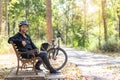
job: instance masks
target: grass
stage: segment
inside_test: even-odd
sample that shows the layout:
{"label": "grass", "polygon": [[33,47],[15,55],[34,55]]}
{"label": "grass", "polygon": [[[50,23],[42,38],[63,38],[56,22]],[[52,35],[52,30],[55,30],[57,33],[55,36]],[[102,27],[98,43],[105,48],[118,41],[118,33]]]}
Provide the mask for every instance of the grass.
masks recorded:
{"label": "grass", "polygon": [[8,38],[9,37],[5,36],[0,35],[0,54],[7,54],[13,52],[12,46],[8,43]]}

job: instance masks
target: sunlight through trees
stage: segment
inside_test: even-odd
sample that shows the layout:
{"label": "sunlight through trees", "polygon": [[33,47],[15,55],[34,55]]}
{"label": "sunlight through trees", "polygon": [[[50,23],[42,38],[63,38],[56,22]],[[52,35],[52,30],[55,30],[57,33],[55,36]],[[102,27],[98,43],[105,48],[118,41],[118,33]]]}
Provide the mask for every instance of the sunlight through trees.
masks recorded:
{"label": "sunlight through trees", "polygon": [[24,20],[28,20],[28,23],[29,21],[31,27],[28,29],[30,29],[28,33],[37,41],[38,40],[42,40],[49,41],[56,36],[56,31],[59,30],[62,34],[63,39],[64,37],[64,41],[63,43],[70,46],[75,47],[82,49],[88,49],[92,50],[94,49],[98,50],[99,49],[103,49],[107,48],[107,50],[111,48],[107,46],[110,45],[116,46],[115,48],[119,49],[120,41],[119,42],[120,32],[120,19],[119,15],[120,11],[120,1],[118,0],[51,0],[51,4],[46,4],[48,3],[46,2],[50,0],[32,0],[27,1],[21,0],[1,0],[0,5],[0,29],[1,35],[6,35],[11,36],[17,32],[18,30],[18,25],[19,21]]}

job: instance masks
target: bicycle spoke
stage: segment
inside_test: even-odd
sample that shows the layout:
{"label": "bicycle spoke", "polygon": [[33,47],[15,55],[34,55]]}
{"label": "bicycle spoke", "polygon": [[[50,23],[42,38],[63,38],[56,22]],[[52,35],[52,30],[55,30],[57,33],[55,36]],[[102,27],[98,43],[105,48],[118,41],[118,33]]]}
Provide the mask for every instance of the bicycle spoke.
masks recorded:
{"label": "bicycle spoke", "polygon": [[49,60],[52,67],[53,66],[54,69],[58,69],[57,70],[62,68],[63,66],[64,68],[64,64],[65,65],[67,60],[67,56],[65,52],[61,49],[57,48],[59,49],[53,49],[49,50],[49,53],[48,51],[50,58],[49,56]]}

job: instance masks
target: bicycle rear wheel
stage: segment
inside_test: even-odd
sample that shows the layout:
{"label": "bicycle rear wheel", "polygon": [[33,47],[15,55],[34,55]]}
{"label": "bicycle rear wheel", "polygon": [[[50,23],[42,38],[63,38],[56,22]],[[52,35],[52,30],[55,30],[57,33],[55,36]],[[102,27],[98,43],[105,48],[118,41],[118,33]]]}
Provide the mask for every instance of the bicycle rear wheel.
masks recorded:
{"label": "bicycle rear wheel", "polygon": [[[67,62],[68,57],[67,56],[66,52],[61,48],[50,48],[48,51],[48,55],[51,66],[56,70],[59,70],[63,68]],[[56,54],[54,58],[53,55],[55,54]]]}

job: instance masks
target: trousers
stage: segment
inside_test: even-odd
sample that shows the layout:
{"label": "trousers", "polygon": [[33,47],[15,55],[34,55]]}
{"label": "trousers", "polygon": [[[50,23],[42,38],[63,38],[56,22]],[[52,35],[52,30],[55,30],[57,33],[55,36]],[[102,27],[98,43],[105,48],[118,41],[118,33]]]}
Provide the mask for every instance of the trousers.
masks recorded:
{"label": "trousers", "polygon": [[34,53],[35,57],[40,57],[42,60],[43,61],[39,60],[37,61],[35,66],[38,67],[42,64],[42,61],[44,63],[46,67],[51,71],[49,72],[56,71],[54,69],[50,64],[49,60],[47,56],[48,56],[46,51],[41,51],[39,54],[34,51],[27,51],[26,54],[22,54],[22,56],[21,54],[22,58],[26,58],[29,59],[33,57],[34,56],[28,53],[32,53],[30,52]]}

